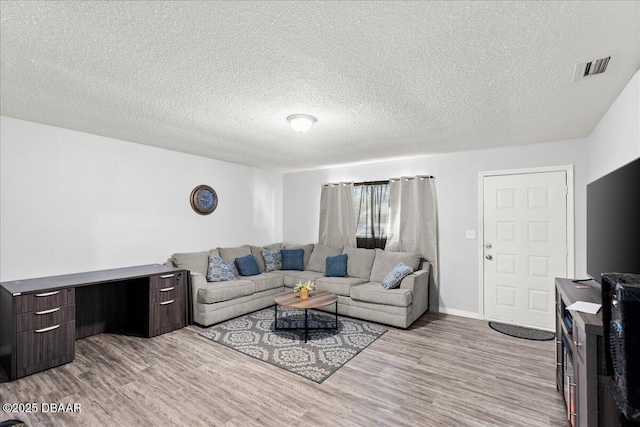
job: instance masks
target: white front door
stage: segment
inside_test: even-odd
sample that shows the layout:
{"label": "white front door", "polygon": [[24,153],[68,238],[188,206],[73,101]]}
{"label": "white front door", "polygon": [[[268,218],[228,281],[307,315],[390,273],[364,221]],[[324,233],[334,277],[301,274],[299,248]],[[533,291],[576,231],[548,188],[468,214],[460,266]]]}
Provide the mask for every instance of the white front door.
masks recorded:
{"label": "white front door", "polygon": [[555,293],[554,277],[567,277],[568,256],[567,235],[567,177],[565,171],[489,176],[483,177],[483,206],[484,318],[488,320],[546,330],[555,330]]}

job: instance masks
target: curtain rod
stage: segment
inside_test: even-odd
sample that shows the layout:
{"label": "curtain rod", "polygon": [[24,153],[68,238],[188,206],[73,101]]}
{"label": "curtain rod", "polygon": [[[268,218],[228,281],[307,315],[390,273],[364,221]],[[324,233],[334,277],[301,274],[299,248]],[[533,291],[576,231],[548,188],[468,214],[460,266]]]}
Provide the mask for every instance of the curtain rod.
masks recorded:
{"label": "curtain rod", "polygon": [[330,183],[326,183],[321,186],[325,187],[330,185],[334,186],[338,185],[353,184],[353,186],[376,185],[381,185],[388,184],[392,181],[398,181],[403,179],[408,180],[412,180],[416,178],[427,179],[434,179],[434,176],[428,175],[417,175],[419,176],[409,177],[391,178],[388,180],[371,181],[357,182],[354,183],[350,182]]}
{"label": "curtain rod", "polygon": [[383,180],[379,181],[370,181],[360,182],[354,183],[354,186],[373,185],[380,185],[389,184],[390,181],[388,180]]}

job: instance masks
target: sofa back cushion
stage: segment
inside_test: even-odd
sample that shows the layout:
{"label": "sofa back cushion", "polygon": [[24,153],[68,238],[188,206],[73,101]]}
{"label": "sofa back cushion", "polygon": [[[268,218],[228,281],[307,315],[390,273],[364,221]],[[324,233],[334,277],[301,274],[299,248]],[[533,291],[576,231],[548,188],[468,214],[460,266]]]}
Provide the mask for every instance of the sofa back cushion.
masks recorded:
{"label": "sofa back cushion", "polygon": [[256,262],[261,273],[265,271],[265,264],[264,259],[262,255],[262,251],[265,250],[263,247],[254,246],[250,246],[251,254],[253,255]]}
{"label": "sofa back cushion", "polygon": [[316,244],[312,253],[308,264],[306,268],[308,270],[324,273],[326,272],[326,261],[327,257],[335,256],[341,254],[343,249],[342,247],[339,248]]}
{"label": "sofa back cushion", "polygon": [[259,268],[255,258],[252,254],[250,254],[243,257],[237,258],[235,260],[235,265],[238,271],[241,276],[254,276],[260,274]]}
{"label": "sofa back cushion", "polygon": [[282,265],[280,270],[295,270],[304,271],[304,249],[281,249]]}
{"label": "sofa back cushion", "polygon": [[347,277],[347,272],[348,254],[342,254],[326,258],[326,268],[325,277]]}
{"label": "sofa back cushion", "polygon": [[300,245],[288,243],[284,242],[282,246],[283,249],[303,249],[304,253],[304,263],[303,270],[306,269],[308,264],[315,245],[313,244]]}
{"label": "sofa back cushion", "polygon": [[209,252],[195,252],[193,253],[176,253],[172,255],[173,262],[176,267],[188,270],[192,272],[202,274],[206,277],[209,260]]}
{"label": "sofa back cushion", "polygon": [[234,264],[236,258],[244,257],[244,256],[252,254],[250,248],[248,245],[242,245],[244,246],[229,248],[217,248],[221,258],[230,263],[233,267],[236,276],[240,274]]}
{"label": "sofa back cushion", "polygon": [[348,255],[348,262],[347,269],[349,277],[356,277],[369,280],[376,253],[374,249],[356,248],[345,246],[342,254]]}
{"label": "sofa back cushion", "polygon": [[421,258],[420,254],[404,252],[393,252],[376,249],[376,255],[371,272],[370,281],[375,282],[382,282],[386,277],[398,263],[403,262],[414,271],[418,268]]}
{"label": "sofa back cushion", "polygon": [[221,258],[210,255],[208,269],[206,277],[207,277],[207,281],[214,282],[229,281],[235,279],[235,274],[233,264]]}

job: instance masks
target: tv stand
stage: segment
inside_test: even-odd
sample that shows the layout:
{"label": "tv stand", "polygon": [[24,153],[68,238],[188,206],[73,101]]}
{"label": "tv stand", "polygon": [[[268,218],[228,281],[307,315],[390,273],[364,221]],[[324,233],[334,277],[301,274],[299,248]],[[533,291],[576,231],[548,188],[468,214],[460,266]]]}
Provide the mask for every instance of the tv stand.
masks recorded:
{"label": "tv stand", "polygon": [[187,323],[187,283],[190,274],[184,270],[155,264],[149,265],[0,283],[0,363],[10,380],[12,380],[73,361],[75,357],[75,340],[105,332],[126,330],[145,337],[151,337],[184,327]]}
{"label": "tv stand", "polygon": [[569,425],[575,427],[610,427],[619,426],[620,412],[607,385],[605,369],[602,318],[602,309],[595,315],[573,311],[569,312],[566,307],[577,301],[591,302],[601,304],[601,286],[594,280],[576,283],[572,279],[556,278],[556,353],[557,369],[556,376],[557,388],[563,395],[566,405]]}

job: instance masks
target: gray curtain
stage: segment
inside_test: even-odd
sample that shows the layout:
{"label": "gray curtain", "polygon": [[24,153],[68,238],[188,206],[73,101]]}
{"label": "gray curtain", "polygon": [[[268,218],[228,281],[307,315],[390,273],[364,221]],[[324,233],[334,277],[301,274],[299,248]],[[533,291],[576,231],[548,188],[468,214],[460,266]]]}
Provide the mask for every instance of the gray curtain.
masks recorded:
{"label": "gray curtain", "polygon": [[402,251],[419,253],[430,262],[432,275],[430,282],[430,309],[437,311],[439,304],[438,279],[438,235],[437,204],[435,184],[435,179],[427,176],[392,178],[389,185],[389,221],[390,225],[385,249],[391,251]]}
{"label": "gray curtain", "polygon": [[353,183],[340,183],[338,184],[326,184],[322,186],[320,207],[319,244],[337,247],[341,247],[345,246],[356,247],[356,222],[354,201],[353,194]]}

